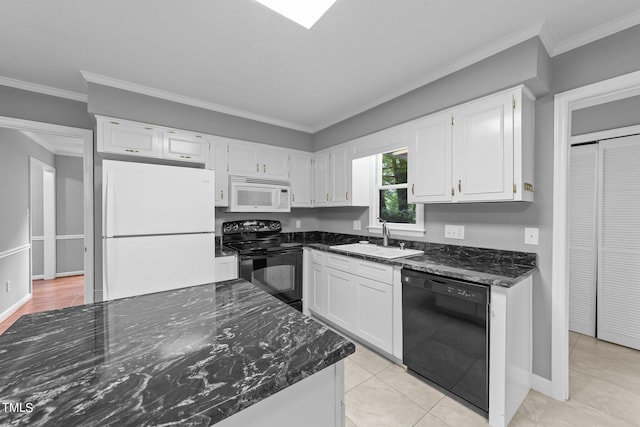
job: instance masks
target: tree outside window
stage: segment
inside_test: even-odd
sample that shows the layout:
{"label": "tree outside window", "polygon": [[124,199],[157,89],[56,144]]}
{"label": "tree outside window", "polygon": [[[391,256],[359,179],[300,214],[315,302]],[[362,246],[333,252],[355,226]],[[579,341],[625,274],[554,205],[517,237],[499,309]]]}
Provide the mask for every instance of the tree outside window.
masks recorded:
{"label": "tree outside window", "polygon": [[379,155],[380,178],[378,183],[379,193],[379,217],[390,223],[407,224],[416,224],[416,205],[408,202],[408,195],[407,172],[408,163],[407,156],[407,148]]}

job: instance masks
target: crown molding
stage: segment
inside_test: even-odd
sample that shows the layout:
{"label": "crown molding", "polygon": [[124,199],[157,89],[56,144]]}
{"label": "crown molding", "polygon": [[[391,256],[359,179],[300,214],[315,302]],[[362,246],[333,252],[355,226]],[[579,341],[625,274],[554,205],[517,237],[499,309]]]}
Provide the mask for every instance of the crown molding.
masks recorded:
{"label": "crown molding", "polygon": [[0,85],[11,87],[19,89],[43,94],[63,98],[86,103],[88,99],[86,94],[79,93],[47,86],[6,77],[0,75]]}
{"label": "crown molding", "polygon": [[558,42],[552,52],[551,56],[555,56],[582,46],[608,36],[636,25],[640,23],[640,8],[634,12],[628,14],[620,18],[608,22],[586,31],[573,37]]}
{"label": "crown molding", "polygon": [[[536,36],[539,36],[545,27],[545,22],[541,21],[521,31],[509,35],[480,49],[475,50],[470,54],[463,57],[449,65],[431,74],[385,96],[377,99],[345,114],[339,116],[312,129],[314,133],[389,101],[428,84],[471,65]],[[544,46],[548,51],[548,46]]]}
{"label": "crown molding", "polygon": [[79,70],[87,82],[93,83],[124,90],[187,105],[257,121],[269,124],[309,133],[312,132],[312,128],[303,125],[274,118],[218,104],[213,103],[199,99],[185,96],[171,92],[118,79],[82,70]]}

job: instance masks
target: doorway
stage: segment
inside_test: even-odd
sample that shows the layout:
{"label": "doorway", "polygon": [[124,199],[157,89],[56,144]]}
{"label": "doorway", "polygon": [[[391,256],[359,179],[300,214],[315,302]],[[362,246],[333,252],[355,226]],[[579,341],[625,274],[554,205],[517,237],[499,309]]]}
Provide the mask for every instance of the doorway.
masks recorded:
{"label": "doorway", "polygon": [[[5,320],[29,302],[33,294],[32,278],[48,279],[53,282],[76,276],[80,276],[80,287],[77,277],[73,279],[75,290],[79,290],[85,303],[93,303],[94,285],[93,163],[93,132],[89,130],[5,117],[0,117],[0,129],[11,135],[20,134],[13,140],[17,143],[29,142],[27,150],[18,150],[15,145],[9,148],[14,164],[6,171],[11,179],[20,176],[16,189],[20,191],[20,207],[10,212],[17,225],[13,230],[4,230],[9,237],[8,250],[0,250],[3,264],[0,269],[7,279],[14,278],[6,287],[7,296],[18,294],[14,301],[0,307],[0,321]],[[33,189],[31,172],[36,167],[40,169],[39,185],[41,189],[42,228],[34,230],[32,220],[31,193]],[[76,165],[76,176],[81,177],[72,183],[77,194],[75,210],[77,214],[71,216],[62,208],[70,197],[64,184],[73,181],[63,173],[68,162]],[[37,272],[33,268],[35,250],[41,251],[41,270]],[[77,231],[65,231],[65,220],[77,225]],[[76,261],[70,263],[67,248],[74,247]],[[4,197],[14,189],[5,187]],[[11,228],[11,221],[6,221],[5,228]],[[56,159],[61,166],[56,168]]]}
{"label": "doorway", "polygon": [[569,148],[571,137],[571,116],[573,111],[579,109],[640,95],[640,71],[638,71],[558,94],[554,98],[554,161],[553,206],[553,256],[551,300],[552,298],[551,352],[552,366],[550,395],[559,400],[566,400],[569,396],[569,351],[568,276],[568,196]]}

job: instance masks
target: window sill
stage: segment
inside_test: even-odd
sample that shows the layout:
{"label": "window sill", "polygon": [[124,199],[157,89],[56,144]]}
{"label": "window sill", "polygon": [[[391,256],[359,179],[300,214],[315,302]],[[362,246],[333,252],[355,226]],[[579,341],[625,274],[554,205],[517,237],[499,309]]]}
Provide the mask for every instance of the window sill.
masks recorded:
{"label": "window sill", "polygon": [[[396,236],[413,237],[423,237],[425,234],[425,230],[416,228],[417,229],[399,229],[390,227],[389,230],[390,234],[389,238],[395,238]],[[382,234],[382,227],[371,226],[367,226],[368,231],[372,233],[378,234]]]}

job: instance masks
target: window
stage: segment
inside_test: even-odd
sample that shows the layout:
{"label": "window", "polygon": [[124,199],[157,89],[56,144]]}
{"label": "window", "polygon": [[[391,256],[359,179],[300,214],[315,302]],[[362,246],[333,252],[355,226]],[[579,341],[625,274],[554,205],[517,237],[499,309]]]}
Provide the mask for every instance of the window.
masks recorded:
{"label": "window", "polygon": [[375,193],[372,198],[373,202],[370,211],[370,228],[372,232],[381,231],[381,223],[379,219],[386,220],[391,231],[401,235],[424,235],[423,206],[414,204],[408,202],[408,185],[407,178],[408,164],[407,147],[392,151],[380,154],[375,156],[375,167],[373,168],[375,173],[373,190]]}

